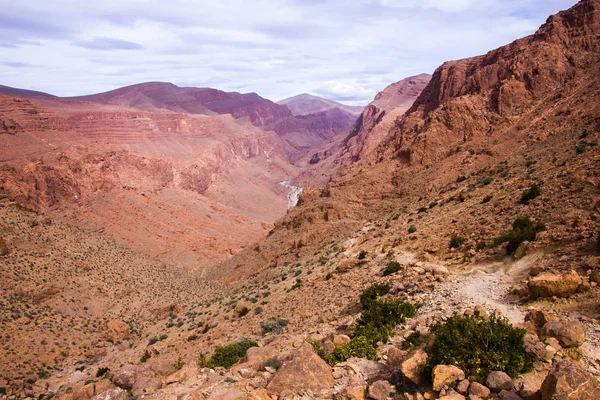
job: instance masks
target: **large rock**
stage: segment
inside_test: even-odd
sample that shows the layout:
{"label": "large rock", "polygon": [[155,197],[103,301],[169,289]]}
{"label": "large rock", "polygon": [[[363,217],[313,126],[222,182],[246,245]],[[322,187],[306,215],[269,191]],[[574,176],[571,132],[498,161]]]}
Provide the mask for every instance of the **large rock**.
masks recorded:
{"label": "large rock", "polygon": [[350,384],[344,389],[343,393],[344,399],[349,400],[364,400],[366,395],[367,389],[367,384],[364,380],[359,382],[355,382]]}
{"label": "large rock", "polygon": [[122,340],[129,338],[130,334],[129,326],[124,322],[120,320],[112,320],[107,323],[107,330],[106,334],[107,338],[111,340],[115,343]]}
{"label": "large rock", "polygon": [[501,400],[523,400],[519,395],[514,392],[506,390],[502,390],[498,395],[498,398]]}
{"label": "large rock", "polygon": [[581,277],[575,271],[571,271],[570,273],[564,276],[550,273],[542,273],[530,279],[528,286],[530,298],[535,299],[541,297],[567,297],[577,292],[579,287],[583,282]]}
{"label": "large rock", "polygon": [[518,391],[520,396],[526,399],[530,399],[539,394],[542,384],[544,380],[547,375],[547,370],[539,371],[534,371],[521,375],[516,382],[516,387]]}
{"label": "large rock", "polygon": [[540,335],[547,337],[554,337],[559,341],[560,345],[566,348],[582,346],[585,341],[586,335],[586,330],[583,324],[578,322],[562,321],[547,322],[541,330]]}
{"label": "large rock", "polygon": [[433,368],[432,374],[433,384],[433,390],[438,392],[442,390],[444,386],[449,385],[457,381],[465,379],[465,375],[464,371],[459,368],[455,366],[442,365],[438,365]]}
{"label": "large rock", "polygon": [[600,383],[597,379],[575,363],[569,360],[565,360],[557,364],[550,372],[542,384],[541,395],[541,400],[595,400],[600,399]]}
{"label": "large rock", "polygon": [[353,372],[358,375],[363,377],[366,381],[372,382],[383,379],[389,379],[391,375],[389,368],[384,364],[380,362],[359,358],[355,358],[353,357],[343,363],[338,364],[337,367],[341,367]]}
{"label": "large rock", "polygon": [[383,380],[379,380],[370,385],[368,389],[368,398],[376,400],[386,400],[392,391],[391,384],[387,381]]}
{"label": "large rock", "polygon": [[551,321],[558,321],[557,317],[548,313],[544,311],[536,310],[530,310],[525,317],[525,321],[529,321],[534,324],[536,332],[538,331],[547,323]]}
{"label": "large rock", "polygon": [[401,365],[400,369],[404,376],[409,380],[416,384],[422,384],[423,378],[421,375],[421,367],[426,363],[427,357],[427,353],[421,349],[418,349],[409,356]]}
{"label": "large rock", "polygon": [[304,390],[310,390],[317,393],[321,391],[333,388],[334,384],[331,367],[312,350],[312,346],[305,342],[301,347],[291,353],[291,359],[284,362],[280,369],[276,372],[272,379],[267,386],[267,389],[270,394],[276,394],[284,390],[289,390],[297,392]]}
{"label": "large rock", "polygon": [[126,390],[131,390],[133,386],[137,379],[141,377],[154,377],[154,373],[150,370],[142,366],[126,365],[113,376],[111,381],[116,385]]}
{"label": "large rock", "polygon": [[129,400],[130,396],[129,396],[128,392],[120,388],[115,388],[117,389],[111,389],[101,393],[93,397],[91,400]]}
{"label": "large rock", "polygon": [[165,380],[165,384],[170,384],[180,382],[184,382],[189,380],[195,377],[199,374],[199,369],[195,366],[186,366],[178,371],[168,376]]}
{"label": "large rock", "polygon": [[489,373],[489,374],[486,380],[486,385],[491,391],[495,392],[499,392],[503,390],[509,391],[513,390],[514,386],[512,379],[505,373],[501,371],[493,371]]}
{"label": "large rock", "polygon": [[532,355],[537,360],[546,360],[546,345],[540,341],[538,337],[532,334],[526,334],[523,338],[523,342],[525,350],[528,354]]}

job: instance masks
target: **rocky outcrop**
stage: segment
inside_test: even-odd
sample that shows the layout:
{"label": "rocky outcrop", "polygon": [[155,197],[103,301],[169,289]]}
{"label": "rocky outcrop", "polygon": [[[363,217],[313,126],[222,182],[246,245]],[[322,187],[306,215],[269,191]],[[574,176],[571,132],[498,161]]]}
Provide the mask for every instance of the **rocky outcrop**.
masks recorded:
{"label": "rocky outcrop", "polygon": [[541,400],[594,400],[600,398],[600,382],[593,376],[572,361],[566,360],[557,364],[550,372],[542,384],[541,395]]}
{"label": "rocky outcrop", "polygon": [[465,379],[465,373],[459,368],[455,366],[442,365],[438,365],[433,368],[432,374],[433,390],[440,392],[444,387],[444,386],[449,385],[461,380]]}
{"label": "rocky outcrop", "polygon": [[542,328],[540,334],[546,337],[553,337],[559,340],[560,345],[566,348],[577,347],[581,346],[585,342],[586,334],[586,330],[583,324],[578,322],[562,321],[552,321],[545,324]]}
{"label": "rocky outcrop", "polygon": [[317,355],[314,352],[309,344],[306,343],[291,354],[289,360],[285,361],[269,383],[267,387],[269,393],[276,394],[286,390],[297,391],[310,390],[316,393],[333,388],[334,382],[330,366]]}
{"label": "rocky outcrop", "polygon": [[571,273],[565,276],[549,273],[542,273],[534,277],[532,277],[528,283],[529,294],[530,298],[535,299],[541,297],[567,297],[577,292],[579,287],[583,282],[581,277],[575,271],[571,271]]}

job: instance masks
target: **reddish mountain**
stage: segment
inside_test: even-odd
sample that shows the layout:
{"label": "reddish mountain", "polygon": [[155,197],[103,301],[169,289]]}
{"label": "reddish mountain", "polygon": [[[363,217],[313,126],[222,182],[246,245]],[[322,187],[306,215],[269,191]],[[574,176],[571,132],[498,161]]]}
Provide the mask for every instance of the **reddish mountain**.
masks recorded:
{"label": "reddish mountain", "polygon": [[363,158],[372,153],[377,147],[389,134],[390,129],[394,126],[396,119],[402,115],[409,109],[428,83],[431,77],[428,73],[407,78],[390,85],[377,95],[374,100],[365,108],[356,121],[348,134],[339,136],[332,141],[308,153],[304,161],[314,166],[302,174],[297,180],[304,185],[314,185],[321,186],[327,183],[330,178],[335,176],[351,163]]}
{"label": "reddish mountain", "polygon": [[99,94],[79,97],[75,99],[145,109],[167,109],[172,111],[206,115],[229,114],[238,119],[248,118],[252,124],[265,130],[272,130],[285,140],[284,148],[291,161],[295,161],[308,151],[320,145],[353,124],[356,118],[344,111],[331,109],[307,115],[296,116],[284,105],[277,104],[254,93],[242,94],[235,92],[228,92],[207,88],[179,87],[169,83],[152,82],[134,85]]}
{"label": "reddish mountain", "polygon": [[307,94],[303,94],[285,99],[277,102],[277,104],[284,105],[288,107],[294,115],[305,115],[328,111],[330,110],[337,109],[351,116],[355,119],[360,115],[364,108],[363,106],[349,106],[338,102]]}

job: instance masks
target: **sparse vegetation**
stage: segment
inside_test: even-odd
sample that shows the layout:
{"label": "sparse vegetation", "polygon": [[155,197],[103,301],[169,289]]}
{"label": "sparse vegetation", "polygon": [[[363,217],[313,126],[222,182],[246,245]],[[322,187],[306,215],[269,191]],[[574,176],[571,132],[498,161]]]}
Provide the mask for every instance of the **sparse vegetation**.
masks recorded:
{"label": "sparse vegetation", "polygon": [[107,376],[110,370],[110,368],[106,367],[101,367],[100,369],[99,367],[96,373],[96,377],[98,378],[101,378]]}
{"label": "sparse vegetation", "polygon": [[377,283],[364,290],[359,297],[363,310],[352,335],[350,343],[335,348],[333,352],[324,358],[331,365],[335,365],[352,357],[366,358],[372,360],[377,360],[377,342],[387,343],[393,329],[397,325],[404,322],[415,315],[415,307],[407,301],[398,298],[390,299],[379,299],[388,294],[391,288],[391,283]]}
{"label": "sparse vegetation", "polygon": [[177,360],[174,362],[173,367],[178,371],[182,369],[185,365],[185,364],[181,356],[178,356]]}
{"label": "sparse vegetation", "polygon": [[422,343],[420,331],[416,331],[412,333],[402,342],[402,349],[405,350],[409,350],[414,348],[418,346]]}
{"label": "sparse vegetation", "polygon": [[238,317],[242,318],[243,317],[248,314],[250,310],[246,307],[243,307],[238,313]]}
{"label": "sparse vegetation", "polygon": [[579,143],[578,144],[576,147],[576,154],[583,154],[587,149],[587,142],[583,141]]}
{"label": "sparse vegetation", "polygon": [[516,219],[513,223],[511,231],[493,240],[492,246],[495,247],[508,242],[506,249],[508,254],[514,253],[522,242],[527,241],[531,242],[536,240],[537,234],[545,230],[545,225],[540,222],[531,221],[528,217],[521,217]]}
{"label": "sparse vegetation", "polygon": [[286,320],[279,317],[275,317],[268,321],[261,322],[260,326],[263,332],[263,334],[272,333],[278,334],[282,332],[283,328],[287,326],[289,322]]}
{"label": "sparse vegetation", "polygon": [[151,353],[147,350],[145,350],[140,360],[141,363],[145,363],[147,361],[151,358]]}
{"label": "sparse vegetation", "polygon": [[364,250],[361,250],[358,256],[358,259],[361,260],[365,259],[368,254],[368,252]]}
{"label": "sparse vegetation", "polygon": [[453,235],[451,239],[449,244],[449,248],[454,249],[461,247],[465,242],[466,240],[466,238],[457,235]]}
{"label": "sparse vegetation", "polygon": [[399,262],[395,261],[390,261],[386,266],[386,267],[383,272],[383,276],[388,276],[400,271],[404,267]]}
{"label": "sparse vegetation", "polygon": [[533,184],[529,189],[522,194],[520,201],[521,204],[527,204],[532,200],[541,195],[541,192],[538,184]]}
{"label": "sparse vegetation", "polygon": [[198,366],[201,368],[209,368],[222,367],[227,369],[236,364],[246,353],[249,348],[259,346],[254,340],[247,338],[242,338],[236,342],[223,346],[216,346],[214,353],[208,360],[204,354],[199,355]]}
{"label": "sparse vegetation", "polygon": [[482,200],[482,204],[484,204],[490,202],[493,197],[492,195],[488,195]]}
{"label": "sparse vegetation", "polygon": [[443,322],[439,322],[432,326],[431,333],[435,339],[426,349],[428,356],[426,365],[424,369],[424,376],[431,377],[431,371],[438,364],[454,365],[464,370],[467,376],[470,376],[481,383],[490,371],[503,371],[513,378],[532,369],[533,365],[533,358],[524,350],[523,337],[526,333],[524,329],[515,328],[505,319],[495,315],[488,318],[466,315],[462,316],[456,315]]}
{"label": "sparse vegetation", "polygon": [[411,225],[408,229],[408,233],[411,234],[415,233],[417,230],[417,228],[413,225]]}

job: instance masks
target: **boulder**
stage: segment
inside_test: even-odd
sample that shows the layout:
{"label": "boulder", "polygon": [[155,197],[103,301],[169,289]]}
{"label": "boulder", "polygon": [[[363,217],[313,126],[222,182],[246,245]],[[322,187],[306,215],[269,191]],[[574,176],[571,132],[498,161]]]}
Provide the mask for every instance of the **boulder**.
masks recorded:
{"label": "boulder", "polygon": [[356,374],[362,376],[366,380],[370,382],[383,379],[388,379],[391,375],[390,371],[384,363],[360,358],[351,358],[343,363],[338,364],[337,366],[345,368],[350,371],[354,372]]}
{"label": "boulder", "polygon": [[112,381],[113,383],[123,389],[127,390],[131,390],[133,386],[137,379],[143,376],[149,377],[153,377],[155,375],[151,371],[146,368],[141,366],[130,365],[126,365],[114,375],[113,374]]}
{"label": "boulder", "polygon": [[527,353],[531,355],[537,360],[545,360],[547,355],[546,346],[543,342],[541,342],[537,336],[530,334],[526,334],[523,338],[524,347]]}
{"label": "boulder", "polygon": [[528,283],[529,294],[530,298],[535,299],[541,297],[567,297],[577,292],[579,287],[583,282],[581,277],[575,271],[571,271],[570,273],[564,276],[559,275],[546,272],[540,274],[530,279]]}
{"label": "boulder", "polygon": [[512,379],[505,373],[500,371],[491,371],[486,380],[486,385],[491,391],[495,392],[499,392],[503,390],[509,391],[513,390],[514,386]]}
{"label": "boulder", "polygon": [[541,387],[544,380],[547,375],[547,371],[546,370],[538,372],[534,371],[524,374],[517,379],[515,385],[517,389],[520,396],[526,399],[534,398],[533,397],[540,392]]}
{"label": "boulder", "polygon": [[540,335],[547,337],[553,337],[557,339],[562,347],[567,348],[582,346],[585,341],[586,335],[586,330],[583,324],[578,322],[562,321],[547,322],[541,330]]}
{"label": "boulder", "polygon": [[569,360],[565,360],[557,364],[549,373],[542,385],[541,390],[541,400],[595,400],[600,399],[600,383],[597,379],[575,363]]}
{"label": "boulder", "polygon": [[469,392],[468,391],[470,384],[469,380],[465,379],[461,381],[460,381],[456,387],[456,391],[461,394],[465,395]]}
{"label": "boulder", "polygon": [[301,347],[291,352],[289,360],[284,362],[267,386],[267,389],[270,394],[276,394],[285,390],[289,390],[297,392],[304,390],[310,390],[314,392],[318,392],[333,388],[334,384],[334,380],[332,374],[332,368],[314,352],[310,344],[304,343]]}
{"label": "boulder", "polygon": [[128,392],[120,388],[115,388],[117,389],[111,389],[103,392],[93,397],[91,400],[129,400],[130,396],[129,396]]}
{"label": "boulder", "polygon": [[185,366],[184,368],[172,374],[165,379],[165,384],[170,384],[180,382],[184,382],[189,380],[197,376],[199,372],[198,368],[194,366]]}
{"label": "boulder", "polygon": [[109,339],[115,343],[119,341],[127,339],[130,335],[129,326],[124,322],[120,320],[112,320],[107,323],[107,330],[106,335],[108,340]]}
{"label": "boulder", "polygon": [[427,354],[423,349],[419,349],[413,352],[409,356],[405,361],[401,363],[400,369],[403,374],[407,379],[416,384],[422,384],[423,379],[420,373],[421,372],[421,368],[426,362],[427,358]]}
{"label": "boulder", "polygon": [[557,321],[558,319],[557,317],[550,314],[544,311],[537,310],[533,310],[528,312],[525,317],[525,321],[528,321],[534,324],[536,331],[539,331],[547,323],[551,321]]}
{"label": "boulder", "polygon": [[146,377],[142,377],[137,380],[133,386],[131,391],[134,396],[139,396],[149,394],[153,394],[162,388],[163,385],[161,380],[157,378]]}
{"label": "boulder", "polygon": [[368,389],[368,398],[375,400],[386,400],[392,391],[392,386],[388,381],[384,380],[379,380],[370,385]]}
{"label": "boulder", "polygon": [[347,344],[350,343],[351,340],[349,336],[345,335],[335,335],[332,341],[335,347],[342,346]]}
{"label": "boulder", "polygon": [[402,350],[395,346],[388,346],[386,354],[387,358],[386,362],[387,366],[391,369],[402,366],[401,365],[409,355],[407,351]]}
{"label": "boulder", "polygon": [[433,386],[433,390],[438,392],[442,390],[444,386],[449,385],[457,381],[465,379],[465,375],[464,371],[459,368],[455,366],[442,365],[438,365],[433,368],[432,374]]}
{"label": "boulder", "polygon": [[364,400],[366,395],[367,387],[367,383],[363,381],[364,382],[358,382],[352,383],[345,388],[343,392],[344,399],[351,400]]}
{"label": "boulder", "polygon": [[472,382],[469,387],[469,391],[468,392],[470,396],[476,396],[485,399],[490,396],[490,389],[483,385],[477,382]]}

